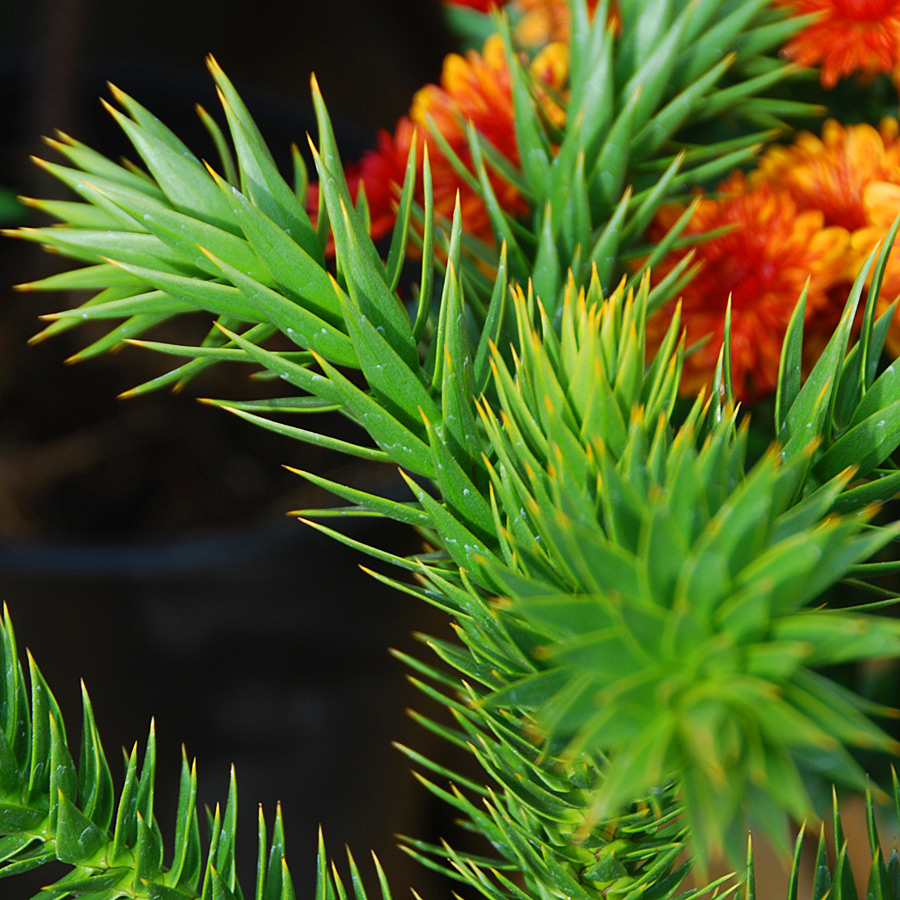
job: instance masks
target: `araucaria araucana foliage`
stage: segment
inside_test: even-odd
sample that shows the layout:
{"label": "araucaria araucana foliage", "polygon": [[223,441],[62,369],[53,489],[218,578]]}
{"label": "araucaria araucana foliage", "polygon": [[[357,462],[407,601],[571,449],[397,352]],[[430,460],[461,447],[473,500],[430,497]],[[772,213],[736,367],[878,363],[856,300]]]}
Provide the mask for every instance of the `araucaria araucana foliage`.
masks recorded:
{"label": "araucaria araucana foliage", "polygon": [[[682,295],[697,272],[689,248],[725,233],[688,227],[702,200],[682,196],[746,164],[783,120],[810,114],[812,106],[776,94],[798,69],[777,59],[777,50],[807,22],[764,0],[623,0],[617,4],[571,0],[560,48],[541,58],[503,14],[493,20],[490,95],[511,130],[496,143],[465,114],[465,90],[449,77],[419,132],[400,127],[386,159],[348,178],[316,80],[315,201],[298,151],[293,185],[285,181],[234,86],[211,60],[230,140],[205,112],[221,161],[207,165],[137,101],[116,89],[111,113],[132,142],[140,163],[117,164],[66,135],[50,143],[65,163],[40,163],[78,196],[78,201],[30,201],[61,224],[15,232],[85,265],[23,288],[97,291],[84,305],[50,315],[45,337],[89,320],[118,323],[78,355],[85,360],[127,340],[183,361],[132,394],[185,383],[222,361],[263,369],[291,391],[264,401],[207,401],[285,436],[400,470],[410,491],[406,502],[298,472],[349,504],[336,510],[304,512],[309,524],[413,576],[374,576],[447,612],[459,640],[429,639],[430,660],[406,658],[424,692],[447,707],[447,721],[418,716],[423,726],[472,753],[484,777],[462,776],[406,747],[425,787],[450,804],[487,845],[480,856],[407,838],[409,852],[490,900],[668,900],[718,852],[744,868],[749,826],[787,847],[788,825],[814,812],[823,785],[835,782],[866,790],[856,749],[893,753],[898,745],[875,720],[891,712],[835,681],[834,666],[900,657],[900,622],[886,613],[896,597],[870,581],[899,568],[890,551],[900,529],[883,506],[900,491],[900,381],[882,359],[893,310],[880,296],[897,225],[864,261],[824,340],[804,342],[805,324],[828,290],[804,290],[765,342],[781,352],[757,387],[775,388],[771,411],[742,410],[744,360],[733,367],[732,322],[747,307],[704,295],[721,320],[721,346],[698,346]],[[193,770],[185,764],[172,857],[153,814],[153,734],[140,773],[133,753],[117,800],[87,699],[81,761],[74,763],[59,712],[35,666],[29,702],[8,619],[0,642],[0,877],[58,858],[74,868],[41,896],[163,900],[243,898],[234,865],[235,791],[210,825],[208,849],[201,850]],[[429,551],[406,558],[359,544],[322,522],[360,513],[398,520],[418,530]],[[261,819],[256,900],[292,900],[279,817],[270,841]],[[155,326],[188,312],[214,321],[197,346],[143,339]],[[830,869],[821,844],[814,896],[854,897],[843,843]],[[872,831],[871,896],[898,898],[900,857],[885,863]],[[339,411],[360,428],[359,442],[335,439],[308,423],[322,410]],[[364,172],[397,171],[389,212],[373,207]],[[317,898],[344,900],[348,894],[321,850]],[[376,243],[387,220],[392,234],[384,254]],[[366,896],[351,859],[355,900]],[[713,358],[697,381],[683,373]],[[473,202],[479,213],[479,229],[466,229]],[[404,275],[416,282],[405,298],[397,290]],[[718,881],[681,896],[716,892]],[[753,897],[751,853],[745,891]]]}

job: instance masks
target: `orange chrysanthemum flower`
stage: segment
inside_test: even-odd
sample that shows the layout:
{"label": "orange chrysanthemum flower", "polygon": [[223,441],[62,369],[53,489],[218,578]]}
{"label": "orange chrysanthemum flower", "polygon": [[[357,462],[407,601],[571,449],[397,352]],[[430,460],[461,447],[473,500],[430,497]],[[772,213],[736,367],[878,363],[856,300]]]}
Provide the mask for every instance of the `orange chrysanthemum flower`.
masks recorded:
{"label": "orange chrysanthemum flower", "polygon": [[[751,178],[754,184],[766,182],[774,188],[789,192],[800,210],[821,210],[826,225],[841,225],[851,232],[849,251],[846,255],[843,279],[847,288],[857,274],[867,256],[885,236],[900,208],[900,126],[895,119],[885,118],[877,130],[866,123],[845,127],[834,121],[825,122],[821,139],[803,132],[791,146],[771,148],[764,154]],[[892,251],[882,286],[880,308],[884,307],[900,293],[900,253]],[[900,318],[891,328],[887,344],[892,353],[900,352]]]}
{"label": "orange chrysanthemum flower", "polygon": [[[556,42],[568,43],[571,29],[571,10],[567,0],[513,0],[510,6],[518,16],[514,32],[516,41],[519,46],[532,50]],[[608,20],[618,31],[620,19],[617,4],[612,2]],[[593,17],[597,4],[597,0],[587,0],[588,13]]]}
{"label": "orange chrysanthemum flower", "polygon": [[822,211],[827,225],[840,225],[852,231],[868,224],[868,216],[863,201],[864,190],[875,180],[900,184],[900,144],[897,120],[885,118],[877,129],[866,123],[845,127],[834,120],[828,120],[823,127],[821,138],[803,131],[790,146],[772,146],[763,155],[751,179],[753,184],[764,182],[789,192],[801,210],[818,209]]}
{"label": "orange chrysanthemum flower", "polygon": [[[511,18],[514,23],[514,38],[517,46],[529,51],[534,51],[555,42],[567,43],[570,37],[571,21],[571,11],[567,0],[487,0],[444,0],[449,6],[464,6],[486,14],[494,7],[506,7],[511,13]],[[617,4],[613,2],[610,10],[609,21],[618,31],[620,20]],[[587,0],[588,12],[592,17],[599,0]]]}
{"label": "orange chrysanthemum flower", "polygon": [[[364,186],[370,212],[372,236],[377,239],[386,235],[393,225],[396,202],[413,136],[417,135],[420,176],[423,156],[422,147],[433,125],[460,160],[471,170],[472,161],[465,124],[470,121],[481,136],[514,165],[519,163],[514,121],[510,75],[500,35],[492,35],[485,43],[482,53],[471,51],[464,57],[453,53],[445,59],[439,85],[428,85],[416,93],[408,116],[400,120],[393,134],[380,132],[377,148],[365,154],[348,178],[352,191],[359,183]],[[490,242],[494,240],[490,219],[482,199],[454,169],[449,156],[433,139],[428,141],[436,215],[450,218],[459,193],[463,228],[469,233]],[[555,92],[562,89],[568,77],[568,57],[565,45],[554,44],[543,49],[530,64],[535,77]],[[529,207],[510,183],[489,168],[489,178],[502,208],[513,215],[523,215]],[[543,99],[545,113],[559,124],[564,123],[564,111],[547,96]]]}
{"label": "orange chrysanthemum flower", "polygon": [[[510,7],[515,25],[515,40],[520,47],[533,50],[558,41],[567,41],[569,37],[571,13],[567,0],[495,0],[444,0],[449,6],[464,6],[487,14],[494,7]],[[593,13],[597,0],[589,0],[589,8]]]}
{"label": "orange chrysanthemum flower", "polygon": [[[412,141],[417,134],[420,186],[424,144],[432,128],[436,129],[452,152],[448,154],[436,140],[428,140],[436,215],[450,219],[458,193],[464,230],[491,243],[495,240],[488,212],[480,195],[458,173],[451,162],[453,154],[472,172],[472,160],[466,126],[470,121],[478,134],[514,165],[519,166],[510,73],[501,36],[495,33],[487,39],[481,53],[470,51],[464,56],[452,53],[445,58],[439,84],[426,85],[415,94],[408,116],[401,118],[393,133],[379,132],[377,147],[365,154],[358,165],[347,167],[346,176],[354,200],[360,186],[364,187],[370,215],[370,233],[376,240],[386,236],[394,225],[396,203]],[[548,87],[540,96],[543,114],[558,126],[565,124],[565,111],[553,98],[564,94],[569,69],[568,46],[560,41],[544,45],[528,64],[536,83]],[[501,208],[513,215],[523,215],[529,208],[515,187],[488,166],[488,176]],[[318,191],[311,185],[308,204],[314,218],[318,207]],[[422,200],[421,186],[417,199]]]}
{"label": "orange chrysanthemum flower", "polygon": [[[471,121],[477,131],[505,157],[518,165],[510,75],[501,38],[495,34],[486,41],[481,54],[471,51],[465,57],[452,53],[445,58],[439,85],[427,85],[414,95],[409,117],[425,136],[429,130],[429,120],[463,162],[470,168],[471,159],[466,132],[466,122]],[[459,189],[464,229],[483,237],[492,234],[489,219],[481,199],[460,178],[441,149],[431,140],[429,148],[434,186],[435,210],[440,215],[451,216],[456,193]],[[515,214],[525,213],[526,206],[514,187],[503,179],[493,178],[492,183],[502,207]]]}
{"label": "orange chrysanthemum flower", "polygon": [[521,17],[516,25],[515,32],[516,41],[522,46],[529,48],[540,47],[555,41],[568,41],[570,33],[571,13],[567,0],[516,0],[516,6],[521,12]]}
{"label": "orange chrysanthemum flower", "polygon": [[[827,291],[842,274],[848,233],[841,227],[824,227],[823,214],[815,210],[800,212],[791,196],[763,184],[752,188],[741,173],[736,173],[720,186],[720,196],[702,199],[685,232],[697,235],[731,225],[729,233],[703,242],[696,247],[696,257],[703,266],[682,294],[682,317],[689,346],[708,337],[706,343],[685,360],[682,390],[693,394],[710,381],[723,342],[725,317],[729,296],[732,304],[732,370],[736,397],[745,401],[758,399],[771,392],[776,384],[782,342],[790,316],[809,276],[811,280],[807,300],[807,320],[812,323],[818,311],[828,309]],[[685,209],[679,204],[661,208],[649,234],[650,241],[659,241]],[[648,336],[651,346],[660,342],[668,326],[668,314],[664,309],[648,321]],[[661,280],[685,254],[681,251],[671,254],[653,271],[654,282]]]}
{"label": "orange chrysanthemum flower", "polygon": [[801,65],[821,66],[821,82],[827,88],[833,88],[839,79],[858,73],[870,78],[880,73],[893,73],[900,63],[900,0],[777,0],[778,5],[789,7],[799,15],[820,14],[818,19],[798,32],[784,48],[785,56]]}

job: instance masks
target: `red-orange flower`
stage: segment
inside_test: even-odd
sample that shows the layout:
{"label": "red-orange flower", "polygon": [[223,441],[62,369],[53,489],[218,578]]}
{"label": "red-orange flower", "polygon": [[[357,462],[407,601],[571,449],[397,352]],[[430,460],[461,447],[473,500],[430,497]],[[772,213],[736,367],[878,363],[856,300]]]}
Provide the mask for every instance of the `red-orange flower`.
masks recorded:
{"label": "red-orange flower", "polygon": [[778,5],[790,7],[797,15],[820,14],[818,19],[798,32],[784,48],[785,55],[801,65],[821,66],[821,82],[827,88],[833,88],[839,79],[858,73],[868,78],[881,73],[893,73],[900,63],[900,0],[777,0]]}
{"label": "red-orange flower", "polygon": [[[347,165],[344,172],[351,197],[356,203],[361,185],[365,191],[370,220],[369,233],[374,240],[379,240],[391,233],[396,219],[396,207],[400,186],[403,182],[409,149],[414,128],[408,119],[401,119],[394,136],[383,130],[378,134],[377,148],[366,152],[359,163]],[[307,211],[314,223],[317,221],[320,201],[318,183],[310,183],[306,200]],[[333,240],[329,240],[326,255],[330,257],[334,252]]]}
{"label": "red-orange flower", "polygon": [[[845,228],[825,227],[821,211],[800,211],[788,193],[774,190],[765,183],[752,188],[741,173],[736,173],[720,186],[720,196],[703,198],[686,229],[686,234],[702,234],[728,225],[733,229],[725,235],[701,242],[695,252],[703,267],[682,293],[682,318],[689,346],[707,337],[706,343],[685,360],[682,390],[693,394],[710,381],[723,342],[726,307],[730,296],[732,307],[732,369],[736,396],[743,401],[761,398],[775,388],[783,338],[791,314],[809,275],[810,283],[807,304],[807,321],[814,320],[819,311],[828,309],[827,291],[841,275],[848,238]],[[649,234],[650,242],[659,241],[685,209],[679,204],[662,207]],[[648,322],[648,338],[652,345],[660,341],[668,326],[669,314],[663,309]],[[685,254],[681,251],[669,255],[652,275],[659,282]]]}
{"label": "red-orange flower", "polygon": [[[465,123],[470,120],[478,133],[514,164],[518,164],[510,75],[500,35],[492,35],[485,43],[481,54],[471,51],[465,57],[452,53],[445,58],[439,85],[426,85],[414,95],[409,115],[424,137],[429,133],[429,119],[456,155],[471,169],[471,157]],[[463,226],[468,233],[488,238],[492,232],[487,212],[480,198],[460,177],[435,140],[429,140],[436,213],[450,217],[456,193],[460,192]],[[515,188],[502,178],[494,177],[492,184],[504,209],[516,214],[524,213],[527,208]]]}
{"label": "red-orange flower", "polygon": [[[455,200],[459,193],[463,228],[470,234],[493,243],[494,236],[488,212],[479,194],[461,177],[451,162],[452,157],[430,135],[432,126],[469,171],[473,168],[466,123],[471,122],[478,133],[515,166],[519,165],[509,69],[500,35],[493,35],[487,40],[481,53],[470,51],[464,57],[454,53],[445,58],[439,85],[424,86],[415,96],[408,116],[401,118],[393,133],[380,132],[377,148],[367,152],[358,165],[348,172],[348,181],[354,195],[358,184],[364,185],[371,219],[371,235],[377,239],[386,235],[393,226],[396,203],[414,133],[417,137],[419,176],[418,200],[422,201],[421,179],[424,141],[428,141],[435,210],[437,216],[452,217]],[[568,76],[567,47],[558,43],[544,48],[529,65],[536,78],[557,92],[564,86]],[[513,215],[523,215],[529,207],[514,186],[488,166],[489,179],[502,208]],[[548,96],[544,98],[544,113],[561,124],[565,114]]]}
{"label": "red-orange flower", "polygon": [[370,217],[370,233],[376,241],[391,232],[396,218],[395,211],[399,190],[403,183],[409,152],[415,132],[415,125],[405,116],[399,121],[394,134],[381,130],[378,135],[376,148],[365,153],[357,166],[349,171],[348,184],[355,198],[359,185],[364,185]]}

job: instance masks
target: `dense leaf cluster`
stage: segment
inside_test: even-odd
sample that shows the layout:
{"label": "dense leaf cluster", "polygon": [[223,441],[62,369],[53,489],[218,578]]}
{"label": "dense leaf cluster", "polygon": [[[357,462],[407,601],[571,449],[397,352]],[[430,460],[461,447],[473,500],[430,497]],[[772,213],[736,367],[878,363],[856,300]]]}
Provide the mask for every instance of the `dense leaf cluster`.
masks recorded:
{"label": "dense leaf cluster", "polygon": [[[0,877],[7,877],[36,868],[51,859],[71,864],[72,870],[38,895],[49,900],[68,897],[101,900],[123,897],[151,900],[240,900],[243,896],[235,873],[234,855],[237,797],[233,772],[225,810],[216,809],[206,821],[207,849],[201,848],[201,832],[196,805],[197,787],[196,766],[183,759],[174,835],[167,849],[154,813],[156,746],[152,724],[141,765],[136,745],[125,757],[124,781],[117,795],[86,691],[82,688],[83,714],[81,747],[77,765],[74,761],[60,711],[35,662],[29,657],[29,679],[26,683],[8,614],[5,610],[0,632],[0,666],[3,676],[0,710],[0,866]],[[270,842],[261,811],[259,819],[259,863],[255,900],[295,900],[292,884],[284,859],[284,834],[279,810]]]}

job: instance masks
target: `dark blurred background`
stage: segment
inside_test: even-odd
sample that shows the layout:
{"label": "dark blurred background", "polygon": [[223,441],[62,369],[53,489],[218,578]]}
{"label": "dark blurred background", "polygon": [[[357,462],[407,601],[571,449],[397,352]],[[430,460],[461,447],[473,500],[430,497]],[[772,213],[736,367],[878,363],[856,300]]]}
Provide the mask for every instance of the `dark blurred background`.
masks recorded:
{"label": "dark blurred background", "polygon": [[[428,707],[406,684],[402,665],[388,656],[387,647],[415,648],[410,632],[444,628],[443,620],[409,597],[386,589],[357,570],[363,558],[284,516],[288,509],[330,502],[280,467],[285,463],[392,490],[392,474],[332,459],[196,403],[195,396],[252,396],[244,371],[216,370],[176,397],[166,391],[120,403],[115,394],[164,370],[164,361],[134,348],[65,369],[62,361],[88,341],[80,329],[29,349],[25,340],[39,328],[36,315],[70,305],[76,297],[12,292],[10,285],[59,271],[61,262],[23,242],[1,240],[0,257],[0,598],[8,603],[21,646],[31,648],[60,702],[73,739],[80,731],[79,678],[85,678],[115,776],[120,777],[119,746],[144,745],[151,715],[159,738],[159,813],[165,835],[171,833],[182,742],[198,762],[203,802],[225,801],[229,764],[235,763],[242,802],[240,868],[245,889],[253,890],[256,803],[272,818],[277,801],[283,802],[291,866],[299,897],[313,890],[316,828],[321,821],[333,856],[347,842],[367,872],[370,847],[382,858],[398,897],[412,884],[427,897],[449,892],[393,847],[395,831],[435,840],[447,830],[444,814],[412,780],[405,759],[389,745],[395,738],[435,755],[445,752],[405,717],[405,706]],[[108,79],[137,98],[204,156],[212,156],[211,144],[195,118],[194,103],[217,107],[203,58],[211,51],[239,88],[279,161],[314,128],[308,96],[308,73],[316,72],[348,161],[373,144],[378,127],[391,128],[420,85],[438,79],[442,57],[453,47],[435,2],[412,0],[241,3],[188,0],[44,0],[4,5],[0,30],[0,186],[31,196],[64,196],[64,192],[27,161],[30,153],[53,157],[39,138],[59,127],[114,158],[128,148],[98,101]],[[353,536],[404,553],[415,548],[415,537],[404,529],[356,524]],[[26,898],[48,879],[42,873],[3,884],[3,898]],[[208,321],[183,325],[203,332]]]}

